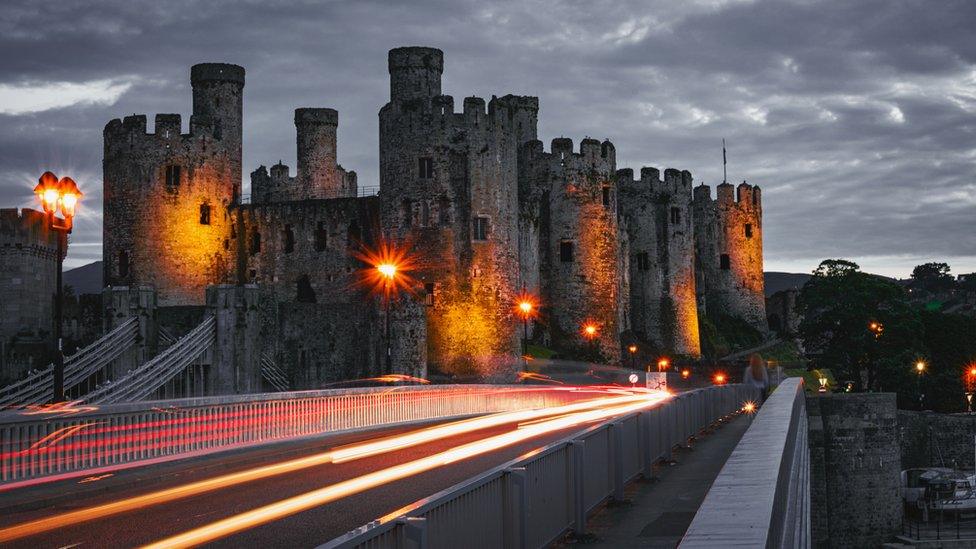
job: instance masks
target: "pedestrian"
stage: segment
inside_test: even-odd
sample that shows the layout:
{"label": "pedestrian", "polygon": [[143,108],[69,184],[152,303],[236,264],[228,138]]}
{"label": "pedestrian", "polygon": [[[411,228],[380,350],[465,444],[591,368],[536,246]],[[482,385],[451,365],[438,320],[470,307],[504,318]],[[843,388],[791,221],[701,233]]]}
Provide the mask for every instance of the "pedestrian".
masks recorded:
{"label": "pedestrian", "polygon": [[769,384],[769,378],[765,362],[758,353],[752,353],[749,357],[749,364],[745,369],[743,383],[749,385],[756,387],[760,392],[760,402],[765,400]]}

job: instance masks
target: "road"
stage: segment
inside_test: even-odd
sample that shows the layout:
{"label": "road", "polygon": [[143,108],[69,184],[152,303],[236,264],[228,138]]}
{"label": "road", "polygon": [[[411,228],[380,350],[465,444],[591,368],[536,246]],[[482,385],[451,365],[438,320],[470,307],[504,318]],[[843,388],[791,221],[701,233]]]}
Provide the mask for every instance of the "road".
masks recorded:
{"label": "road", "polygon": [[[127,547],[151,543],[274,503],[390,467],[410,462],[491,437],[516,431],[520,423],[511,422],[341,463],[327,462],[271,476],[262,477],[191,496],[150,505],[91,520],[64,525],[0,543],[6,547]],[[0,540],[8,527],[86,509],[165,489],[183,487],[196,482],[308,456],[319,455],[331,448],[407,433],[418,428],[397,428],[281,444],[122,471],[105,478],[72,479],[0,494]],[[395,480],[253,527],[241,529],[211,542],[210,546],[243,547],[312,547],[546,444],[569,436],[586,424],[567,425],[553,425],[554,430],[506,446],[487,449],[482,454]]]}

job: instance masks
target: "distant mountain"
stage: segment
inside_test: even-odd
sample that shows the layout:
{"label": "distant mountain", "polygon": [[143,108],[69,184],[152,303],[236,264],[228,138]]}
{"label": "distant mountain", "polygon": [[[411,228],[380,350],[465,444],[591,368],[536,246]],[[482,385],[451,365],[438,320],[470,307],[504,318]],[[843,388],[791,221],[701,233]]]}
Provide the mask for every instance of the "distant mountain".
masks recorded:
{"label": "distant mountain", "polygon": [[769,272],[764,272],[765,295],[768,297],[777,292],[793,288],[799,289],[811,278],[811,274],[801,273]]}
{"label": "distant mountain", "polygon": [[73,269],[63,272],[63,284],[73,288],[75,295],[86,294],[100,294],[103,288],[103,278],[102,261],[95,261],[95,262]]}

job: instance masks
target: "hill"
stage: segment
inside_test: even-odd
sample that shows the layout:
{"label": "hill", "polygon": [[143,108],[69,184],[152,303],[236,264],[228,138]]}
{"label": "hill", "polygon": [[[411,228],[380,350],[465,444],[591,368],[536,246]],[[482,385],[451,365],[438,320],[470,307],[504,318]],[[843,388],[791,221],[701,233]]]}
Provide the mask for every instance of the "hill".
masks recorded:
{"label": "hill", "polygon": [[804,273],[768,272],[764,272],[765,295],[768,297],[777,292],[793,288],[800,289],[812,275]]}
{"label": "hill", "polygon": [[103,288],[103,278],[102,261],[96,261],[91,263],[74,269],[68,270],[63,273],[63,284],[72,287],[76,295],[87,294],[100,294]]}

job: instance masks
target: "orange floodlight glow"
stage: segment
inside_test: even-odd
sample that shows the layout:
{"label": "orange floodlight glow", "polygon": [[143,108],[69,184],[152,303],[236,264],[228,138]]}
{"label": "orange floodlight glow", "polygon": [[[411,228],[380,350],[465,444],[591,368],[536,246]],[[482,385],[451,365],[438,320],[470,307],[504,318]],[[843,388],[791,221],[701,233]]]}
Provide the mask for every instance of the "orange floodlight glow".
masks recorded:
{"label": "orange floodlight glow", "polygon": [[688,369],[682,369],[681,373],[681,377],[684,379],[688,379],[690,376],[690,370]]}
{"label": "orange floodlight glow", "polygon": [[524,291],[515,297],[516,301],[515,312],[525,320],[535,317],[538,311],[539,303],[537,297],[530,293]]}
{"label": "orange floodlight glow", "polygon": [[598,328],[596,324],[592,323],[586,323],[582,328],[582,334],[588,339],[592,340],[597,336],[598,332]]}
{"label": "orange floodlight glow", "polygon": [[916,362],[915,367],[916,371],[920,374],[924,372],[926,368],[926,365],[924,361],[920,361]]}
{"label": "orange floodlight glow", "polygon": [[742,410],[746,413],[751,414],[755,412],[756,410],[756,403],[752,401],[746,401],[743,406]]}
{"label": "orange floodlight glow", "polygon": [[665,358],[661,358],[657,363],[657,366],[659,371],[663,371],[668,369],[670,365],[669,359]]}
{"label": "orange floodlight glow", "polygon": [[721,385],[726,383],[726,375],[723,373],[718,373],[714,375],[714,383],[717,385]]}
{"label": "orange floodlight glow", "polygon": [[976,366],[974,366],[969,369],[969,375],[975,378],[976,378]]}

